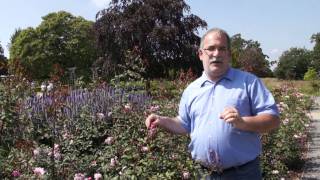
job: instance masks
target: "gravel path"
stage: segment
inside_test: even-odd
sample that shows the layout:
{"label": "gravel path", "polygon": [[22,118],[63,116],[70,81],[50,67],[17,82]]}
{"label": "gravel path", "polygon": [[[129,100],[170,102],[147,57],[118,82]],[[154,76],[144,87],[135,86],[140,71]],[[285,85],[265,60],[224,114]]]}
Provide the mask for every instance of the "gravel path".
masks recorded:
{"label": "gravel path", "polygon": [[320,180],[320,97],[316,97],[314,101],[318,104],[312,109],[311,113],[311,117],[312,117],[310,133],[311,133],[311,141],[310,139],[308,143],[309,151],[308,149],[307,159],[306,163],[304,167],[304,171],[302,177],[302,179],[307,180]]}

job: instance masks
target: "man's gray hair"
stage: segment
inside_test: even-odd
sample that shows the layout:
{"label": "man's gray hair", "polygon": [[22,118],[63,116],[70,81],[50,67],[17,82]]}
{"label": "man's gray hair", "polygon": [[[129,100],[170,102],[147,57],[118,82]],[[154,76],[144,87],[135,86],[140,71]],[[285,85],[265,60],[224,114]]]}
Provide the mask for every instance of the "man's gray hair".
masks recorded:
{"label": "man's gray hair", "polygon": [[218,28],[211,28],[213,29],[209,29],[202,37],[200,43],[200,49],[202,49],[204,45],[203,42],[204,44],[204,40],[208,34],[215,32],[221,34],[225,36],[227,40],[227,48],[230,52],[231,48],[231,42],[230,37],[226,31],[222,29]]}

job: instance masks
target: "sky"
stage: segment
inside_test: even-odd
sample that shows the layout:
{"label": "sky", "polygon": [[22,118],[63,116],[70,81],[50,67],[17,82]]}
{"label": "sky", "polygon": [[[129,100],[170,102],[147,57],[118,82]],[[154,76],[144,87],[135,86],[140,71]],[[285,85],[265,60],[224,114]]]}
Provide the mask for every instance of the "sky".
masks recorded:
{"label": "sky", "polygon": [[[243,39],[258,41],[261,45],[264,54],[268,55],[270,60],[278,60],[279,56],[285,51],[293,47],[312,49],[314,45],[310,40],[311,35],[320,32],[320,23],[316,21],[320,19],[320,0],[184,0],[190,7],[190,13],[196,15],[207,22],[209,28],[218,27],[227,31],[230,36],[240,33]],[[36,27],[42,22],[41,18],[49,13],[63,10],[69,12],[75,16],[81,16],[88,20],[95,21],[95,16],[97,12],[107,7],[111,0],[30,0],[26,1],[20,0],[0,0],[0,42],[5,51],[5,56],[9,58],[8,44],[13,33],[19,28],[24,29],[28,27]],[[199,36],[203,35],[206,29],[199,29]]]}

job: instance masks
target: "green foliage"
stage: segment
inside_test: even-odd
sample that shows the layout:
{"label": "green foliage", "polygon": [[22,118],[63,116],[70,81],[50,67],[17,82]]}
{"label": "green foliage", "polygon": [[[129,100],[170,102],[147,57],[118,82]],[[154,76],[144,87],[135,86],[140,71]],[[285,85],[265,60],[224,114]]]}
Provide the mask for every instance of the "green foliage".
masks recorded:
{"label": "green foliage", "polygon": [[319,79],[318,78],[318,76],[316,71],[315,68],[309,68],[307,72],[304,74],[304,78],[303,79],[308,81],[313,80]]}
{"label": "green foliage", "polygon": [[310,51],[300,48],[291,48],[290,50],[286,51],[280,56],[278,64],[275,70],[275,76],[280,79],[303,79],[304,74],[306,73],[309,67],[311,62],[310,59]]}
{"label": "green foliage", "polygon": [[[99,53],[100,58],[95,63],[96,67],[101,67],[102,73],[106,75],[114,75],[123,74],[124,67],[146,79],[157,77],[164,77],[169,75],[169,70],[191,67],[195,68],[197,71],[201,71],[201,64],[196,55],[197,49],[200,39],[195,33],[199,27],[204,28],[207,24],[198,17],[192,14],[188,15],[190,7],[182,0],[127,0],[121,1],[113,0],[108,8],[101,11],[97,14],[97,19],[95,24],[98,46],[101,51]],[[136,65],[141,69],[145,71],[132,71],[135,70],[126,63],[136,58],[140,62]]]}
{"label": "green foliage", "polygon": [[61,11],[56,13],[51,13],[43,17],[43,20],[39,26],[35,28],[29,28],[22,30],[17,30],[10,40],[12,40],[10,50],[10,67],[13,73],[17,73],[18,70],[16,64],[18,64],[24,69],[23,73],[34,79],[48,79],[53,72],[54,65],[59,65],[65,71],[71,67],[77,67],[77,74],[87,76],[91,72],[88,68],[96,58],[96,51],[94,47],[94,38],[92,34],[91,29],[93,23],[84,19],[81,17],[76,17],[64,11]]}
{"label": "green foliage", "polygon": [[269,61],[266,59],[268,55],[263,54],[262,50],[258,41],[248,40],[242,39],[241,34],[237,34],[231,37],[232,64],[232,66],[254,74],[260,77],[262,77],[271,76],[272,74],[270,67]]}

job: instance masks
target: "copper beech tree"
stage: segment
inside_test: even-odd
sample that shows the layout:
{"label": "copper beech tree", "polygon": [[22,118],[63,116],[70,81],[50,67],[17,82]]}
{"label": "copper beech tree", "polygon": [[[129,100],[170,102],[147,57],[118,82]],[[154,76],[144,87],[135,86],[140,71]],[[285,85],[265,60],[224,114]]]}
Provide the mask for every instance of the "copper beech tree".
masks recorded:
{"label": "copper beech tree", "polygon": [[124,73],[128,71],[138,74],[141,78],[145,79],[168,76],[169,70],[177,70],[182,68],[186,69],[192,67],[196,70],[201,71],[201,63],[197,58],[197,51],[200,38],[197,34],[198,28],[206,28],[206,22],[195,15],[189,14],[190,8],[183,0],[112,0],[108,7],[98,12],[96,16],[95,28],[99,53],[99,57],[95,64],[105,75],[112,75]]}

